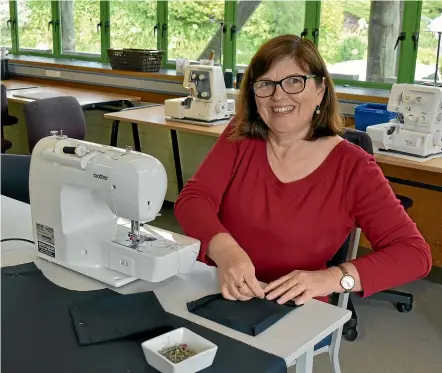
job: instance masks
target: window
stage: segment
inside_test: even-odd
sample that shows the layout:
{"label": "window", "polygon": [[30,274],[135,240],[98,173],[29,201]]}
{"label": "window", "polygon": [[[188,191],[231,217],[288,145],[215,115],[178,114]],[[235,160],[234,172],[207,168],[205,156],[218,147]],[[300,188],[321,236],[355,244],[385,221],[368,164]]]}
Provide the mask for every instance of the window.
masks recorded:
{"label": "window", "polygon": [[149,49],[157,49],[157,38],[155,34],[154,28],[157,22],[157,2],[153,0],[137,1],[113,0],[110,3],[110,26],[111,30],[110,37],[111,48],[126,48]]}
{"label": "window", "polygon": [[169,61],[182,57],[194,61],[208,58],[213,49],[215,52],[215,63],[219,63],[222,59],[222,37],[229,34],[222,34],[221,25],[224,19],[224,1],[215,1],[194,0],[190,1],[170,1],[168,4],[168,57]]}
{"label": "window", "polygon": [[12,27],[10,22],[8,22],[10,18],[9,11],[9,3],[6,1],[0,1],[0,47],[7,47],[9,50],[12,46],[11,33],[11,27]]}
{"label": "window", "polygon": [[61,23],[62,51],[63,54],[85,55],[91,54],[97,56],[101,53],[101,37],[98,24],[100,23],[100,2],[97,0],[65,0],[60,2]]}
{"label": "window", "polygon": [[[434,84],[436,79],[436,83],[442,83],[442,61],[440,57],[442,53],[442,2],[424,1],[422,6],[420,32],[415,74],[415,81],[421,83]],[[438,72],[436,72],[437,54],[438,44],[439,46],[439,55]]]}
{"label": "window", "polygon": [[238,3],[237,18],[237,25],[238,33],[236,47],[236,65],[248,65],[251,59],[261,45],[269,39],[278,35],[290,33],[300,35],[304,27],[305,11],[305,1],[281,1],[277,2],[273,1],[253,1],[241,0]]}
{"label": "window", "polygon": [[51,1],[25,0],[17,0],[18,24],[18,31],[20,50],[23,51],[28,51],[52,53],[53,47],[53,27],[58,27],[52,19]]}
{"label": "window", "polygon": [[352,80],[393,83],[397,81],[398,59],[401,42],[396,45],[397,39],[401,31],[403,8],[404,1],[390,0],[384,1],[348,0],[323,0],[321,4],[321,23],[319,37],[319,50],[327,65],[328,70],[334,78]]}

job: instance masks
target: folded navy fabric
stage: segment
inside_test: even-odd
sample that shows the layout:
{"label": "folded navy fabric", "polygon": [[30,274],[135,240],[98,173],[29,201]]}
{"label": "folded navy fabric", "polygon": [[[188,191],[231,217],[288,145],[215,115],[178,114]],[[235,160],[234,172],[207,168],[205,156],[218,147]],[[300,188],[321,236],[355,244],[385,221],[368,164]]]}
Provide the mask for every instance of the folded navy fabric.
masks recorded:
{"label": "folded navy fabric", "polygon": [[271,301],[266,299],[253,298],[248,301],[233,301],[225,299],[221,294],[213,294],[187,303],[187,307],[188,311],[205,318],[249,335],[254,336],[258,335],[270,327],[290,312],[299,307],[292,301],[287,302],[282,306],[275,301]]}
{"label": "folded navy fabric", "polygon": [[168,315],[162,307],[156,296],[153,292],[146,292],[137,294],[123,295],[118,294],[101,298],[78,302],[69,308],[79,344],[84,345],[111,341],[123,338],[128,338],[132,337],[149,339],[169,331],[173,329],[169,321]]}

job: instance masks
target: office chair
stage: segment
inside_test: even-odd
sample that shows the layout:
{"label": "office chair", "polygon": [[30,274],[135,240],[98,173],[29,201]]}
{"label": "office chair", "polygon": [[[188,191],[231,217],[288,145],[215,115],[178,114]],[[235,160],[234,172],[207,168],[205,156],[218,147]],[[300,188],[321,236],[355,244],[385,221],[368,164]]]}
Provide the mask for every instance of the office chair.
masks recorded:
{"label": "office chair", "polygon": [[[396,307],[399,312],[408,312],[412,310],[413,298],[412,294],[391,290],[386,290],[379,293],[372,295],[371,298],[389,301],[395,303]],[[350,142],[359,146],[370,154],[374,155],[371,139],[367,133],[358,130],[350,129],[346,129],[342,137]],[[351,234],[328,264],[330,266],[341,264],[349,258],[353,259],[353,254],[349,252],[350,248],[354,252],[356,252],[360,234],[360,230],[358,227],[356,234],[357,242],[352,246],[350,239]],[[358,337],[357,326],[357,315],[350,296],[348,299],[347,309],[352,312],[352,318],[343,326],[343,336],[349,341],[353,341]],[[405,210],[409,208],[413,205],[413,200],[405,196],[400,195],[395,195],[397,196]],[[333,298],[333,303],[337,303],[336,297]]]}
{"label": "office chair", "polygon": [[1,153],[4,153],[12,147],[12,142],[4,138],[4,126],[12,125],[17,123],[19,119],[14,116],[9,115],[9,110],[7,96],[7,91],[6,86],[2,84],[1,87]]}
{"label": "office chair", "polygon": [[1,194],[8,197],[28,204],[30,203],[29,192],[29,175],[31,155],[1,154]]}
{"label": "office chair", "polygon": [[37,100],[24,104],[23,108],[27,127],[29,151],[31,154],[34,147],[39,140],[50,135],[50,131],[63,131],[63,135],[73,138],[81,140],[85,139],[86,127],[86,123],[84,113],[79,103],[74,97],[68,96],[60,96]]}

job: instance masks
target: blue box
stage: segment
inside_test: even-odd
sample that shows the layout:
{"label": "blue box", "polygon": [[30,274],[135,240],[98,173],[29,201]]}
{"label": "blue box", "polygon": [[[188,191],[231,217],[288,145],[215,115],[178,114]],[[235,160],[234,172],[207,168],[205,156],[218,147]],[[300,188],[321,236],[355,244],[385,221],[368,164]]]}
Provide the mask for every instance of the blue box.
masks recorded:
{"label": "blue box", "polygon": [[366,103],[368,104],[364,104],[356,106],[354,110],[355,124],[355,129],[365,132],[367,127],[371,125],[379,124],[388,122],[396,117],[398,113],[387,111],[387,104]]}

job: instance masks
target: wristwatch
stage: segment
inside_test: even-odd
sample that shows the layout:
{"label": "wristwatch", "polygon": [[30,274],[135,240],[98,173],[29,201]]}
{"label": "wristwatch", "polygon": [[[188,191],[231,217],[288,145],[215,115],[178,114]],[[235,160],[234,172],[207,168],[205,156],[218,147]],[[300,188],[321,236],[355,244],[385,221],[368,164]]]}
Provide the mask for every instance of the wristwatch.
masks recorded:
{"label": "wristwatch", "polygon": [[351,276],[343,266],[339,265],[338,264],[338,268],[342,271],[343,275],[343,276],[340,281],[341,288],[342,287],[345,291],[345,293],[350,293],[352,289],[353,289],[355,285],[355,281],[354,277]]}

